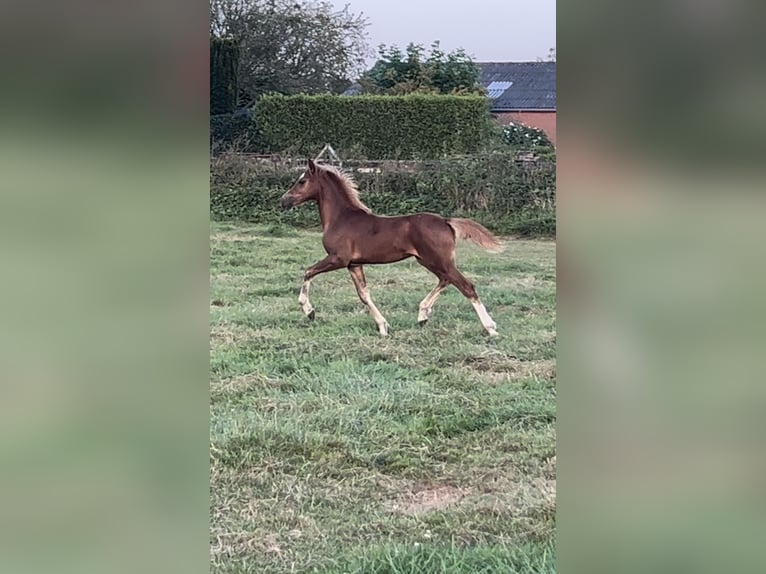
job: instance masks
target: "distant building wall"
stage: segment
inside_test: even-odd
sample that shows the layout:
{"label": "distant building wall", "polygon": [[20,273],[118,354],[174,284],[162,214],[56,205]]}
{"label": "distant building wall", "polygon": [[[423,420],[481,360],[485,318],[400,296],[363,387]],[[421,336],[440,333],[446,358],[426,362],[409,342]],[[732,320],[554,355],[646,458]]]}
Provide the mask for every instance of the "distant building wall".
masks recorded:
{"label": "distant building wall", "polygon": [[554,146],[556,146],[556,110],[542,110],[540,111],[499,112],[492,112],[499,123],[506,124],[510,122],[523,124],[527,126],[538,128],[544,131]]}

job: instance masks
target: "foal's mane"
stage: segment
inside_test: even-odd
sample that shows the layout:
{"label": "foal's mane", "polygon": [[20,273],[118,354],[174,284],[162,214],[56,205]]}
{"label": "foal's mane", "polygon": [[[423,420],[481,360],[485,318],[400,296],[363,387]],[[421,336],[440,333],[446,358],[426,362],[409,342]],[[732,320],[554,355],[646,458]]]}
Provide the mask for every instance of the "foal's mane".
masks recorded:
{"label": "foal's mane", "polygon": [[370,209],[359,200],[359,191],[357,185],[352,176],[352,175],[340,169],[330,165],[317,166],[336,184],[336,189],[343,194],[351,205],[368,213],[372,213]]}

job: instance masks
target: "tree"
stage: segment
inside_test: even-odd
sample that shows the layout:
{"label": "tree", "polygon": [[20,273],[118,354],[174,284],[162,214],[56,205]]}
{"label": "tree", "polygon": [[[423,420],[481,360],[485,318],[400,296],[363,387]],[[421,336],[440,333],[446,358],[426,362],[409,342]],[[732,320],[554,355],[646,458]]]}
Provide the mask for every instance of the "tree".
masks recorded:
{"label": "tree", "polygon": [[239,47],[236,40],[229,38],[210,38],[210,115],[231,113],[235,111],[238,93],[238,73]]}
{"label": "tree", "polygon": [[289,0],[211,0],[211,14],[210,23],[211,35],[218,37],[227,36],[236,38],[241,46],[239,83],[247,99],[255,99],[265,92],[276,92],[286,94],[340,92],[363,70],[364,61],[369,52],[366,37],[367,18],[351,13],[347,6],[338,11],[327,1],[297,3]]}
{"label": "tree", "polygon": [[410,93],[453,94],[484,94],[486,90],[481,86],[479,69],[462,48],[448,53],[440,49],[439,41],[435,41],[431,46],[430,54],[426,56],[423,46],[411,42],[403,53],[397,46],[388,47],[384,45],[379,46],[379,59],[373,67],[363,75],[359,82],[365,93],[398,95]]}
{"label": "tree", "polygon": [[549,48],[548,57],[544,60],[540,57],[537,58],[537,61],[540,62],[544,61],[549,62],[556,62],[556,47]]}

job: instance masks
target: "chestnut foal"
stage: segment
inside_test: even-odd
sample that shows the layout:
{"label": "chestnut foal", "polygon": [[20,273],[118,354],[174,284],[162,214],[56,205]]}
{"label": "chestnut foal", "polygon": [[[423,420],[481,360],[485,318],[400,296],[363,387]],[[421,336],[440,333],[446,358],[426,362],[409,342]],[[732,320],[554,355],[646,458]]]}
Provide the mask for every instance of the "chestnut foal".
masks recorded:
{"label": "chestnut foal", "polygon": [[438,283],[419,305],[418,321],[421,325],[426,322],[439,295],[450,285],[454,285],[472,304],[483,326],[491,337],[497,335],[497,327],[480,300],[473,283],[460,273],[455,264],[455,239],[470,240],[488,251],[499,251],[502,245],[486,228],[469,219],[445,218],[434,214],[424,213],[391,217],[375,215],[359,200],[357,188],[348,176],[332,167],[318,165],[310,159],[307,170],[281,199],[282,206],[288,209],[308,201],[317,201],[323,232],[323,244],[328,256],[310,267],[305,273],[299,297],[300,304],[305,315],[313,321],[315,311],[309,300],[309,289],[311,281],[316,275],[343,268],[348,269],[360,300],[365,304],[383,336],[388,335],[389,325],[371,299],[362,266],[366,264],[386,264],[412,257],[438,277]]}

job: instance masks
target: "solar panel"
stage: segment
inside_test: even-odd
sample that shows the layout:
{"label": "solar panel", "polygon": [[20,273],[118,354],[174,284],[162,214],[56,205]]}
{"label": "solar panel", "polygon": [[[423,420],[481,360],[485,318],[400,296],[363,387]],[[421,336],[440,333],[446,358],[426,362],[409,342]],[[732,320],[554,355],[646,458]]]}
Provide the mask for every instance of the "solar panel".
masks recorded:
{"label": "solar panel", "polygon": [[513,83],[512,81],[492,81],[487,87],[488,93],[488,97],[492,98],[496,98],[502,95]]}

